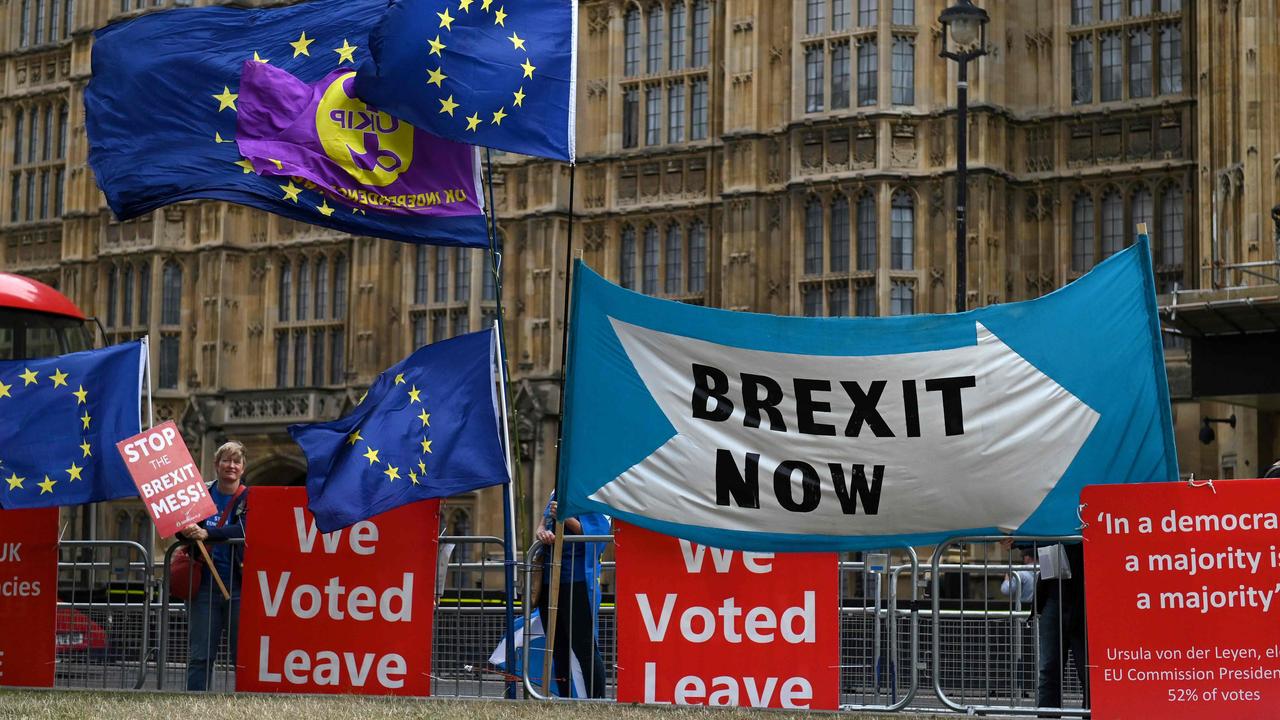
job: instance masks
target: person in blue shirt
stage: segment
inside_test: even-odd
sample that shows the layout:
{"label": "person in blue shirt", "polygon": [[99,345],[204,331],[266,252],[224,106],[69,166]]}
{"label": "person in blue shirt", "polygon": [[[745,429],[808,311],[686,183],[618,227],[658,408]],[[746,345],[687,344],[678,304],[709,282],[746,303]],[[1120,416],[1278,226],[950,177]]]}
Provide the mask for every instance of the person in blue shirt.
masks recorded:
{"label": "person in blue shirt", "polygon": [[229,600],[224,597],[212,578],[208,567],[203,567],[200,588],[188,602],[189,641],[187,691],[202,691],[207,689],[212,679],[215,661],[225,630],[228,640],[228,658],[235,664],[239,614],[243,546],[226,544],[225,540],[244,539],[247,507],[247,488],[241,480],[247,463],[244,448],[240,443],[232,441],[219,447],[214,456],[216,480],[207,487],[218,512],[200,523],[180,531],[181,536],[191,541],[199,540],[211,543],[209,550],[213,563],[231,595]]}
{"label": "person in blue shirt", "polygon": [[[572,696],[573,678],[570,650],[580,665],[584,693],[589,698],[604,698],[606,681],[604,665],[596,644],[596,621],[601,598],[599,584],[600,558],[605,548],[605,542],[564,542],[563,547],[557,620],[553,652],[553,668],[556,692],[563,697]],[[549,623],[548,607],[551,564],[557,506],[554,490],[543,514],[543,523],[536,532],[537,539],[545,548],[543,554],[543,584],[537,603],[545,628]],[[588,513],[564,521],[565,535],[608,535],[610,531],[609,518],[599,513]]]}

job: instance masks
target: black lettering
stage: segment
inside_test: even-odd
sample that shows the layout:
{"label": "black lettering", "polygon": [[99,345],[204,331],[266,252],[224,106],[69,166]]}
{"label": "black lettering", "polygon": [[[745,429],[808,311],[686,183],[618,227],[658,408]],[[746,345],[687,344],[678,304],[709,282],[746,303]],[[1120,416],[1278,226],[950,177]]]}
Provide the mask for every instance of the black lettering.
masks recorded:
{"label": "black lettering", "polygon": [[902,384],[904,401],[905,419],[908,437],[920,437],[920,423],[917,392],[915,380],[904,380]]}
{"label": "black lettering", "polygon": [[[783,398],[783,392],[778,382],[767,376],[744,373],[740,376],[742,380],[742,400],[745,413],[744,426],[758,428],[761,423],[761,411],[768,415],[770,423],[770,430],[783,432],[787,430],[781,413],[776,407]],[[765,396],[761,398],[758,392],[762,387],[765,391]]]}
{"label": "black lettering", "polygon": [[[717,368],[694,363],[692,367],[694,382],[692,401],[692,414],[695,419],[718,421],[727,420],[733,413],[733,404],[727,397],[729,382],[726,374]],[[709,408],[709,401],[712,397],[717,401],[714,409]]]}
{"label": "black lettering", "polygon": [[876,437],[894,437],[893,432],[875,408],[888,382],[881,380],[872,382],[869,392],[864,393],[857,381],[842,381],[841,384],[849,397],[855,404],[844,434],[849,437],[858,437],[864,423],[868,425]]}
{"label": "black lettering", "polygon": [[951,436],[964,434],[963,411],[961,401],[961,389],[976,387],[976,379],[974,375],[926,380],[925,387],[928,392],[942,392],[944,424],[946,436]]}
{"label": "black lettering", "polygon": [[720,506],[728,506],[732,503],[745,508],[759,508],[759,453],[746,453],[744,472],[740,474],[731,452],[725,449],[717,449],[716,462],[716,503]]}
{"label": "black lettering", "polygon": [[814,400],[812,396],[813,392],[828,392],[832,389],[830,382],[826,380],[796,378],[794,382],[798,428],[798,432],[805,434],[827,436],[836,436],[836,429],[834,425],[814,422],[814,413],[830,412],[831,406],[829,402]]}
{"label": "black lettering", "polygon": [[[811,512],[819,505],[821,491],[817,472],[810,464],[796,460],[789,460],[780,463],[774,474],[774,491],[780,505],[785,509],[792,512]],[[802,499],[798,502],[793,499],[791,478],[795,470],[801,471]]]}
{"label": "black lettering", "polygon": [[836,495],[845,514],[852,515],[857,513],[857,505],[860,500],[865,515],[877,515],[884,470],[884,465],[873,465],[872,483],[869,489],[863,464],[851,464],[850,482],[846,484],[842,466],[836,463],[829,463]]}

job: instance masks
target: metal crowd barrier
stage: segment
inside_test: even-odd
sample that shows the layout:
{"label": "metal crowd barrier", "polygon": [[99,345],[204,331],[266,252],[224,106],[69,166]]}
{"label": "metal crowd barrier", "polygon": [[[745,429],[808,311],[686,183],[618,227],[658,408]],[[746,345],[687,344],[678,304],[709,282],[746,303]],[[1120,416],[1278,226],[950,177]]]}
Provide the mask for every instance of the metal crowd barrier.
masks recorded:
{"label": "metal crowd barrier", "polygon": [[[953,537],[935,549],[928,568],[922,571],[916,550],[906,547],[874,553],[843,554],[840,560],[840,710],[913,710],[1024,715],[1060,712],[1087,717],[1085,694],[1069,664],[1060,669],[1063,708],[1036,707],[1037,659],[1041,653],[1033,600],[1025,604],[999,592],[1005,574],[1036,567],[993,553],[998,537]],[[155,690],[185,690],[189,649],[187,603],[169,597],[170,565],[178,544],[169,548],[157,573],[145,548],[132,541],[86,541],[60,543],[56,687],[122,689],[142,687],[153,671]],[[540,684],[529,670],[540,665],[524,643],[515,668],[508,668],[500,654],[489,660],[505,637],[504,544],[497,537],[445,536],[440,539],[432,649],[433,695],[474,698],[543,697]],[[604,602],[597,617],[597,645],[605,663],[605,698],[616,698],[616,614],[612,602]],[[514,609],[527,628],[532,609],[530,597],[542,547],[536,542],[516,565],[518,595]],[[233,691],[236,675],[229,642],[237,628],[231,627],[215,651],[212,691]],[[616,566],[604,561],[601,585],[611,598]],[[1076,541],[1080,538],[1014,538],[1034,545]],[[612,542],[612,536],[572,536],[566,542]],[[563,601],[558,622],[575,623]],[[218,593],[213,584],[200,592]]]}

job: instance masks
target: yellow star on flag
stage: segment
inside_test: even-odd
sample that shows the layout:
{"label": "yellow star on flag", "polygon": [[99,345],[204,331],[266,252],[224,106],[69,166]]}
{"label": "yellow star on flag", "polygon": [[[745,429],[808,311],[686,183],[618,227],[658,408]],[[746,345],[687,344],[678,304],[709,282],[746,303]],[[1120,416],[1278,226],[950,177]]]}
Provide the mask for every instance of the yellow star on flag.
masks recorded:
{"label": "yellow star on flag", "polygon": [[508,38],[513,44],[513,49],[525,50],[525,39],[519,38],[517,33],[513,32],[513,35]]}
{"label": "yellow star on flag", "polygon": [[529,61],[526,57],[525,62],[521,66],[524,70],[524,78],[532,78],[534,70],[537,69]]}
{"label": "yellow star on flag", "polygon": [[460,0],[459,9],[463,11],[469,12],[470,5],[475,1],[473,0]]}
{"label": "yellow star on flag", "polygon": [[234,163],[234,164],[243,168],[243,174],[249,174],[254,172],[254,168],[252,162],[247,159],[242,159]]}
{"label": "yellow star on flag", "polygon": [[44,477],[44,482],[38,483],[37,484],[41,489],[40,495],[53,492],[53,487],[58,481],[50,479],[46,474]]}
{"label": "yellow star on flag", "polygon": [[431,449],[432,441],[428,439],[424,438],[421,442],[422,450],[423,453],[430,453],[433,451]]}
{"label": "yellow star on flag", "polygon": [[431,48],[429,54],[433,54],[438,56],[442,56],[441,50],[446,49],[446,45],[440,41],[439,34],[432,40],[428,41]]}
{"label": "yellow star on flag", "polygon": [[229,144],[233,142],[233,141],[223,139],[220,134],[220,132],[215,132],[215,144]]}
{"label": "yellow star on flag", "polygon": [[487,12],[489,10],[490,6],[494,0],[482,0],[482,10]]}
{"label": "yellow star on flag", "polygon": [[59,369],[55,367],[55,373],[48,377],[53,381],[53,387],[55,388],[61,386],[67,387],[66,379],[69,375],[63,372]]}
{"label": "yellow star on flag", "polygon": [[415,486],[420,484],[416,476],[412,476],[411,478],[412,482]]}
{"label": "yellow star on flag", "polygon": [[429,75],[428,84],[433,84],[438,87],[442,87],[442,82],[448,77],[438,68],[433,70],[429,68]]}
{"label": "yellow star on flag", "polygon": [[409,477],[412,483],[415,485],[419,484],[417,474],[410,470],[409,473]]}
{"label": "yellow star on flag", "polygon": [[0,397],[12,397],[10,393],[11,385],[7,385],[0,381]]}
{"label": "yellow star on flag", "polygon": [[81,444],[80,447],[83,453],[82,457],[88,457],[92,456],[90,443],[87,440]]}
{"label": "yellow star on flag", "polygon": [[298,202],[298,196],[302,189],[294,185],[291,180],[287,185],[280,186],[284,193],[284,199],[290,200],[296,203]]}
{"label": "yellow star on flag", "polygon": [[523,101],[525,97],[525,92],[524,94],[522,86],[519,90],[513,93],[514,97],[514,105],[518,107],[522,106]]}
{"label": "yellow star on flag", "polygon": [[349,445],[353,445],[357,442],[363,439],[360,434],[360,430],[356,430],[349,435],[347,441]]}
{"label": "yellow star on flag", "polygon": [[268,161],[273,163],[277,169],[282,169],[283,165],[281,161],[274,159],[268,158]]}
{"label": "yellow star on flag", "polygon": [[328,217],[332,215],[335,209],[327,205],[327,200],[322,200],[322,206],[316,206],[316,208],[320,213],[326,217]]}
{"label": "yellow star on flag", "polygon": [[334,52],[338,53],[339,57],[338,65],[339,65],[343,62],[352,62],[354,65],[354,53],[358,48],[358,46],[353,46],[349,44],[348,40],[344,38],[342,47],[334,49]]}
{"label": "yellow star on flag", "polygon": [[270,62],[269,59],[262,58],[257,51],[254,51],[253,61],[265,64]]}
{"label": "yellow star on flag", "polygon": [[417,464],[420,471],[425,479],[426,470],[424,462],[420,461]]}
{"label": "yellow star on flag", "polygon": [[477,113],[473,113],[473,115],[466,118],[467,122],[467,130],[474,132],[477,128],[481,121]]}
{"label": "yellow star on flag", "polygon": [[91,420],[91,416],[86,412],[81,418],[83,425],[83,429],[88,430]]}
{"label": "yellow star on flag", "polygon": [[421,403],[420,396],[421,391],[416,388],[416,385],[410,387],[413,389],[407,391],[411,402]]}
{"label": "yellow star on flag", "polygon": [[219,106],[218,111],[220,112],[225,109],[229,109],[236,110],[235,102],[239,94],[229,92],[229,87],[225,86],[222,94],[216,94],[211,97],[219,101]]}
{"label": "yellow star on flag", "polygon": [[309,57],[309,45],[314,42],[314,39],[308,39],[304,30],[299,39],[296,41],[289,43],[294,49],[293,57],[295,58],[299,55],[305,55]]}
{"label": "yellow star on flag", "polygon": [[36,372],[26,368],[24,372],[19,375],[24,381],[24,387],[33,384],[37,384],[38,377]]}
{"label": "yellow star on flag", "polygon": [[394,384],[405,384],[404,373],[398,373],[394,379]]}
{"label": "yellow star on flag", "polygon": [[453,101],[453,96],[452,94],[446,99],[439,99],[442,106],[440,112],[441,113],[447,113],[453,116],[453,111],[460,105]]}
{"label": "yellow star on flag", "polygon": [[370,447],[368,451],[362,456],[366,457],[369,461],[370,465],[379,462],[378,451]]}
{"label": "yellow star on flag", "polygon": [[86,404],[88,391],[84,389],[82,385],[80,385],[77,390],[72,393],[77,399],[79,404]]}
{"label": "yellow star on flag", "polygon": [[507,14],[504,10],[504,6],[495,11],[495,25],[499,25],[505,27],[504,21]]}
{"label": "yellow star on flag", "polygon": [[392,482],[400,477],[398,469],[394,466],[389,466],[383,473],[388,476],[389,482]]}
{"label": "yellow star on flag", "polygon": [[493,113],[492,124],[501,125],[501,121],[508,115],[505,112],[505,108],[503,107]]}
{"label": "yellow star on flag", "polygon": [[19,489],[23,489],[23,483],[26,478],[17,476],[14,472],[6,481],[9,485],[9,490]]}
{"label": "yellow star on flag", "polygon": [[430,414],[425,412],[425,408],[418,417],[422,422],[424,427],[431,425],[429,422]]}
{"label": "yellow star on flag", "polygon": [[80,480],[82,479],[81,474],[84,468],[79,467],[76,463],[73,462],[70,468],[67,469],[70,481]]}
{"label": "yellow star on flag", "polygon": [[454,18],[449,15],[448,7],[442,12],[436,14],[440,19],[440,23],[439,27],[445,28],[447,30],[451,31],[451,23],[453,22]]}

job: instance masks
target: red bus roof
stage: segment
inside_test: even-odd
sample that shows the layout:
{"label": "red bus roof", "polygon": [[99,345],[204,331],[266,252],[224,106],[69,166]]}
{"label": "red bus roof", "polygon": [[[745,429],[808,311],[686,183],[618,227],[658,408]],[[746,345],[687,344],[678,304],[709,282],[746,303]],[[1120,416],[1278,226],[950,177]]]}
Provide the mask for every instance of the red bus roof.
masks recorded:
{"label": "red bus roof", "polygon": [[0,272],[0,306],[41,312],[85,320],[85,316],[70,299],[49,285],[21,275]]}

